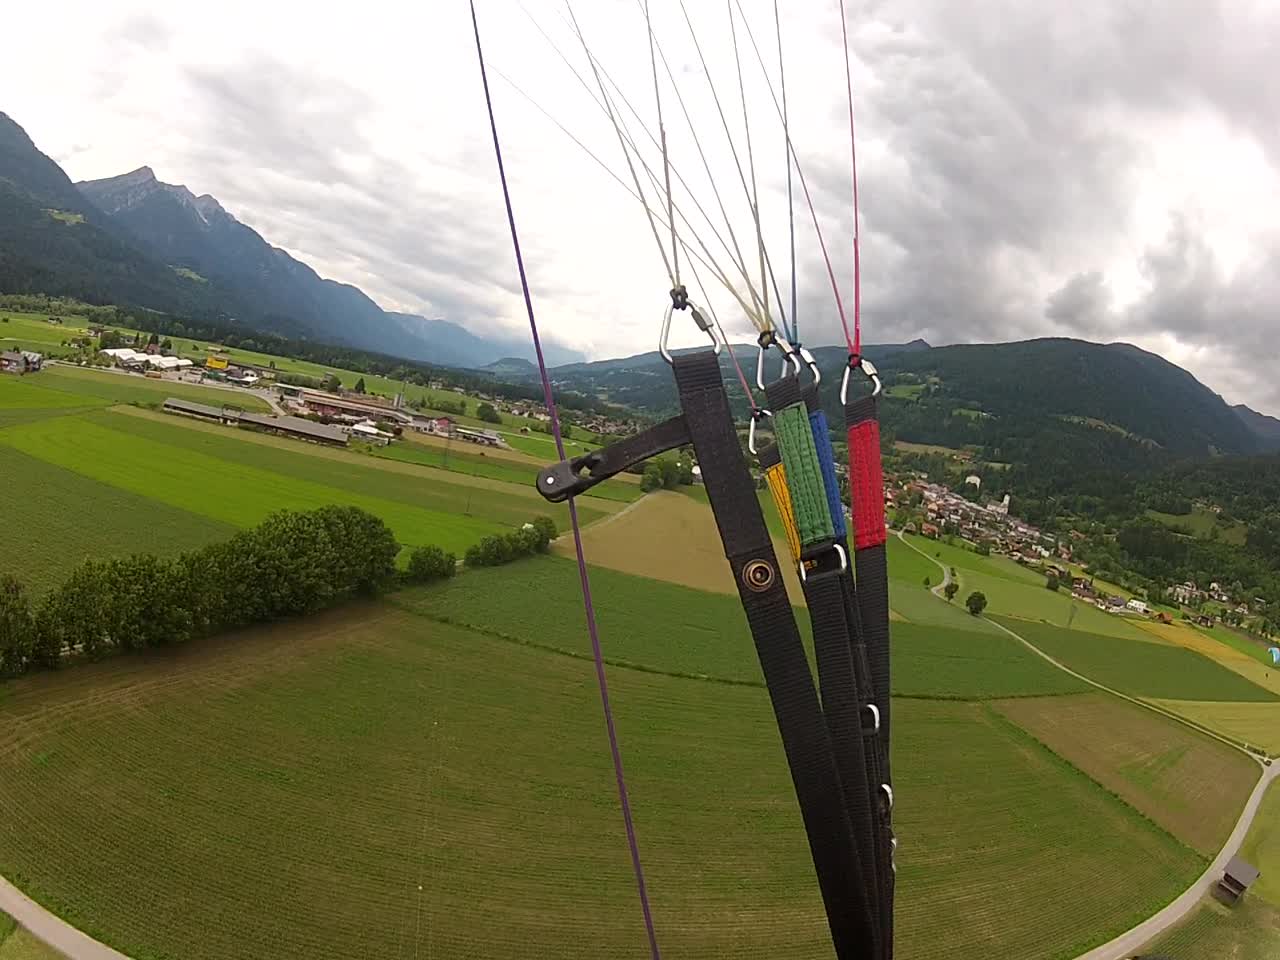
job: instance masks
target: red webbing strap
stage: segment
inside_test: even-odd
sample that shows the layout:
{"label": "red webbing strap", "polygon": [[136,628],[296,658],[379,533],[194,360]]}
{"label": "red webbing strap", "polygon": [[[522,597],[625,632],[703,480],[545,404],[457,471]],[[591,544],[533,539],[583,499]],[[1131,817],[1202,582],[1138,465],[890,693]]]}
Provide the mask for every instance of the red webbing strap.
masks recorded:
{"label": "red webbing strap", "polygon": [[[874,397],[867,397],[848,405],[846,416],[848,433],[850,495],[854,529],[855,548],[859,550],[883,544],[887,540],[879,427]],[[865,404],[867,411],[860,410]]]}

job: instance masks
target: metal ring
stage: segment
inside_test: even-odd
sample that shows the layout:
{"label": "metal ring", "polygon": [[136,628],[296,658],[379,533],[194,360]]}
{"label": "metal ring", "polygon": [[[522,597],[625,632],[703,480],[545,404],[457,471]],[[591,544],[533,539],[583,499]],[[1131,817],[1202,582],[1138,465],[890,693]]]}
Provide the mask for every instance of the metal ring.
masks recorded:
{"label": "metal ring", "polygon": [[877,706],[873,703],[869,703],[865,705],[866,709],[870,711],[874,720],[874,731],[878,732],[880,728],[880,713]]}
{"label": "metal ring", "polygon": [[888,783],[881,783],[881,789],[885,794],[888,804],[888,809],[891,813],[894,805],[894,796],[892,788]]}
{"label": "metal ring", "polygon": [[772,565],[764,560],[757,559],[748,562],[744,567],[742,573],[743,583],[753,592],[760,593],[766,591],[775,583],[776,573]]}

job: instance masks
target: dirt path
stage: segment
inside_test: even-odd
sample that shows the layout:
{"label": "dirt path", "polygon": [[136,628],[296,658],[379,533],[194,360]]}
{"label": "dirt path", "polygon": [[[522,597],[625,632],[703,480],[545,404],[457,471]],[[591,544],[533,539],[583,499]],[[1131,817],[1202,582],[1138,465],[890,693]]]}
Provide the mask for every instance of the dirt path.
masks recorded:
{"label": "dirt path", "polygon": [[[1267,791],[1280,775],[1280,763],[1273,763],[1210,730],[1155,705],[1112,689],[1073,670],[1044,652],[1011,629],[993,620],[987,620],[1055,667],[1096,688],[1194,729],[1246,754],[1260,764],[1263,772],[1226,843],[1195,883],[1159,912],[1116,938],[1080,956],[1076,960],[1124,960],[1158,937],[1193,911],[1219,880],[1229,860],[1238,852],[1246,837]],[[933,558],[929,558],[944,571],[944,584],[934,590],[935,594],[951,580],[949,570]],[[923,556],[927,556],[899,534],[904,543]]]}

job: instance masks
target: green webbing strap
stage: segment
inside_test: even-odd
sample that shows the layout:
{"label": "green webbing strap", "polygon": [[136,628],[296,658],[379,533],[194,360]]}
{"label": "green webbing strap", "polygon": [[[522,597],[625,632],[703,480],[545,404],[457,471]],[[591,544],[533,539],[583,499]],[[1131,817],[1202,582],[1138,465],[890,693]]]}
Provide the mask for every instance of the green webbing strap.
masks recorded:
{"label": "green webbing strap", "polygon": [[[827,501],[822,473],[805,405],[798,399],[786,407],[774,405],[774,429],[778,447],[781,453],[802,544],[808,546],[834,537],[834,530]],[[767,393],[772,404],[775,391],[774,385],[770,385]]]}

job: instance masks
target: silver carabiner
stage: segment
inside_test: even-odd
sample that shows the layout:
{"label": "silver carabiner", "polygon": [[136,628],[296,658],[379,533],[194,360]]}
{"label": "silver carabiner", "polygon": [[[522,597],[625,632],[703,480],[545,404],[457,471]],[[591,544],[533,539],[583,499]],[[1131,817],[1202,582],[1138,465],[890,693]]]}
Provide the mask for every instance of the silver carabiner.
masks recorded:
{"label": "silver carabiner", "polygon": [[761,416],[773,417],[772,411],[762,408],[755,408],[750,421],[748,439],[748,447],[749,451],[753,456],[757,455],[757,450],[755,445],[756,425]]}
{"label": "silver carabiner", "polygon": [[[875,366],[871,361],[863,357],[857,367],[872,381],[873,388],[872,397],[876,397],[881,394],[883,386]],[[851,372],[854,368],[852,364],[847,364],[843,374],[840,395],[840,400],[843,406],[847,401],[847,391]]]}
{"label": "silver carabiner", "polygon": [[[676,309],[674,305],[668,305],[660,333],[659,353],[669,365],[674,361],[667,347],[673,314]],[[708,335],[713,345],[713,353],[718,356],[721,352],[722,344],[716,334],[714,325],[709,324],[703,328]],[[690,303],[690,309],[694,311],[697,316],[701,317],[701,312],[694,304]]]}

